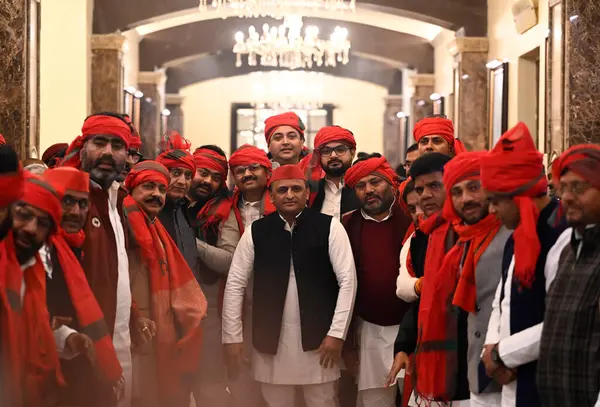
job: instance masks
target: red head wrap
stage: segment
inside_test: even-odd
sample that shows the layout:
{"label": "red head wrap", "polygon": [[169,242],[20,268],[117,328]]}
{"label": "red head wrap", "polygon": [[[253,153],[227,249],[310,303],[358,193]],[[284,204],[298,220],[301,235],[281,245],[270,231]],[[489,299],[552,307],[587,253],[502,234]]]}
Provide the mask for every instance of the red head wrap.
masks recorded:
{"label": "red head wrap", "polygon": [[26,172],[25,175],[25,181],[23,194],[21,201],[38,209],[48,214],[54,223],[54,231],[56,232],[61,224],[62,214],[61,198],[58,192],[49,184],[37,176]]}
{"label": "red head wrap", "polygon": [[480,152],[468,152],[459,154],[447,163],[444,168],[443,181],[446,192],[446,198],[443,210],[443,215],[449,222],[460,222],[460,218],[454,208],[452,201],[451,190],[454,185],[460,182],[468,180],[479,180],[481,171],[481,160],[489,156],[487,151]]}
{"label": "red head wrap", "polygon": [[537,232],[537,222],[539,215],[539,211],[532,198],[542,196],[547,193],[547,180],[545,174],[542,154],[538,152],[528,129],[524,123],[520,122],[501,137],[494,148],[481,163],[481,179],[483,187],[488,191],[499,196],[512,197],[520,212],[520,222],[513,234],[515,242],[515,275],[521,285],[530,288],[535,276],[535,270],[541,247]]}
{"label": "red head wrap", "polygon": [[162,139],[159,144],[159,150],[162,152],[173,150],[182,150],[190,153],[191,146],[191,142],[183,137],[179,132],[173,130],[168,132],[163,135]]}
{"label": "red head wrap", "polygon": [[6,141],[2,134],[0,134],[0,145],[2,145],[6,144]]}
{"label": "red head wrap", "polygon": [[173,168],[182,168],[189,169],[194,175],[196,171],[196,165],[193,156],[189,152],[182,150],[177,149],[175,150],[171,150],[163,153],[158,156],[156,161],[163,165],[170,170]]}
{"label": "red head wrap", "polygon": [[373,174],[380,176],[392,185],[396,190],[398,187],[398,177],[395,171],[390,166],[385,157],[381,156],[382,157],[374,157],[358,162],[348,169],[345,175],[344,180],[347,185],[352,188],[363,178]]}
{"label": "red head wrap", "polygon": [[193,157],[197,168],[204,168],[215,171],[219,172],[221,176],[221,185],[225,186],[226,182],[228,167],[227,157],[221,155],[215,151],[205,148],[199,148],[194,151]]}
{"label": "red head wrap", "polygon": [[69,167],[58,167],[60,168],[49,169],[44,173],[42,178],[49,184],[62,194],[69,190],[77,192],[89,193],[90,178],[88,173]]}
{"label": "red head wrap", "polygon": [[170,175],[168,170],[161,164],[152,160],[148,160],[137,164],[132,168],[125,181],[125,187],[130,193],[137,186],[146,182],[155,182],[167,186],[169,185]]}
{"label": "red head wrap", "polygon": [[304,134],[305,127],[302,121],[298,115],[292,112],[288,112],[277,115],[269,117],[265,121],[265,138],[267,142],[267,146],[270,142],[271,136],[278,127],[283,126],[289,126],[295,129],[303,136]]}
{"label": "red head wrap", "polygon": [[560,176],[567,170],[572,171],[584,179],[596,188],[600,189],[600,146],[592,144],[584,144],[574,146],[569,149],[553,162],[552,167],[552,182],[558,188],[560,181]]}
{"label": "red head wrap", "polygon": [[322,146],[328,143],[336,141],[337,142],[342,142],[348,145],[350,148],[355,149],[356,147],[356,142],[354,136],[352,132],[346,129],[339,126],[327,126],[321,128],[317,133],[314,140],[314,148],[317,149]]}
{"label": "red head wrap", "polygon": [[142,145],[142,141],[141,138],[137,132],[133,134],[132,135],[130,139],[129,148],[138,150],[141,149]]}
{"label": "red head wrap", "polygon": [[435,135],[441,137],[451,145],[456,154],[467,151],[462,142],[454,137],[454,128],[451,120],[440,117],[428,117],[417,122],[414,127],[413,132],[414,139],[418,143],[423,137]]}
{"label": "red head wrap", "polygon": [[258,148],[254,146],[248,144],[244,144],[235,151],[231,156],[229,162],[231,169],[238,166],[246,166],[257,163],[261,165],[266,168],[269,173],[272,171],[272,164],[264,150]]}
{"label": "red head wrap", "polygon": [[269,181],[269,185],[273,184],[275,181],[284,180],[302,180],[306,181],[306,177],[305,172],[297,165],[293,165],[289,164],[278,167],[274,170],[272,176]]}
{"label": "red head wrap", "polygon": [[51,146],[43,153],[42,157],[42,161],[47,164],[49,168],[53,168],[56,164],[65,154],[69,146],[67,143],[58,143]]}
{"label": "red head wrap", "polygon": [[19,164],[19,170],[13,173],[6,173],[0,174],[0,189],[2,192],[0,195],[0,208],[5,207],[18,200],[22,197],[24,184],[25,172]]}

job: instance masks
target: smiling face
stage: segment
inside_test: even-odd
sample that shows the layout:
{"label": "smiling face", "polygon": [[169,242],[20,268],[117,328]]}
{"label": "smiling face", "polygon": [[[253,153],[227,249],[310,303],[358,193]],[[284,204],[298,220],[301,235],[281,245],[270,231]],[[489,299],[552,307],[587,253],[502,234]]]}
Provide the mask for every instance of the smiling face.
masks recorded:
{"label": "smiling face", "polygon": [[68,233],[71,234],[77,233],[82,230],[85,224],[89,210],[89,193],[67,190],[61,202],[63,211],[61,223],[62,228]]}
{"label": "smiling face", "polygon": [[188,168],[179,167],[175,167],[170,169],[170,183],[167,192],[168,197],[172,200],[176,201],[184,198],[190,189],[194,175],[193,171]]}
{"label": "smiling face", "polygon": [[376,174],[372,174],[363,178],[357,182],[354,189],[357,197],[361,203],[363,211],[368,215],[374,218],[383,214],[387,214],[394,200],[394,195],[392,185]]}
{"label": "smiling face", "polygon": [[297,130],[290,126],[278,126],[273,132],[270,139],[268,147],[274,161],[278,162],[280,165],[293,164],[297,164],[300,160],[300,154],[302,150],[304,139]]}
{"label": "smiling face", "polygon": [[47,213],[33,206],[20,202],[12,206],[12,231],[14,238],[16,256],[20,264],[23,264],[33,257],[44,244],[54,226],[53,221]]}
{"label": "smiling face", "polygon": [[94,135],[85,143],[81,151],[82,169],[90,174],[90,178],[98,184],[104,189],[107,189],[114,181],[118,179],[124,170],[127,158],[127,152],[126,145],[120,137],[109,135]]}
{"label": "smiling face", "polygon": [[253,191],[264,191],[266,187],[268,176],[267,169],[258,163],[254,163],[246,166],[237,166],[232,169],[236,186],[243,194]]}
{"label": "smiling face", "polygon": [[418,196],[419,201],[419,205],[427,218],[442,210],[446,198],[446,194],[443,182],[443,172],[435,172],[416,177],[415,182],[415,190]]}
{"label": "smiling face", "polygon": [[488,215],[488,204],[486,195],[479,180],[466,180],[456,183],[450,190],[452,202],[456,212],[467,225],[472,225],[480,221]]}
{"label": "smiling face", "polygon": [[306,206],[310,191],[307,185],[306,181],[297,179],[284,180],[286,179],[273,182],[270,186],[270,193],[271,199],[278,212],[283,216],[294,217],[301,213]]}
{"label": "smiling face", "polygon": [[331,142],[324,145],[319,148],[319,153],[321,166],[327,175],[331,177],[342,177],[350,167],[354,158],[356,150],[349,148],[346,144],[339,142]]}
{"label": "smiling face", "polygon": [[154,219],[162,209],[165,203],[167,188],[164,184],[148,181],[150,182],[145,182],[137,186],[131,191],[131,195],[136,202],[147,215],[152,219]]}
{"label": "smiling face", "polygon": [[582,231],[588,225],[600,223],[600,190],[592,185],[582,177],[571,171],[566,171],[560,178],[558,192],[565,210],[566,219],[568,224]]}

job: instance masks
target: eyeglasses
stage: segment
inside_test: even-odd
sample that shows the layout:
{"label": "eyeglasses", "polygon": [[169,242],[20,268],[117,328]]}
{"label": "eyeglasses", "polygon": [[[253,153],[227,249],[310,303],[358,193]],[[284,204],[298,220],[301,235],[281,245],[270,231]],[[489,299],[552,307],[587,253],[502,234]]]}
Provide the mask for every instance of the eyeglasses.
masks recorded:
{"label": "eyeglasses", "polygon": [[321,156],[327,157],[331,156],[332,153],[335,152],[337,156],[342,156],[346,154],[350,149],[348,146],[344,145],[338,145],[340,146],[332,147],[324,147],[320,149],[319,150]]}
{"label": "eyeglasses", "polygon": [[134,164],[136,164],[140,161],[143,156],[139,151],[133,150],[130,149],[128,152],[129,157],[130,157]]}
{"label": "eyeglasses", "polygon": [[256,172],[261,169],[261,165],[257,163],[254,163],[247,166],[238,166],[234,168],[233,172],[235,176],[239,177],[243,177],[247,170],[253,173]]}
{"label": "eyeglasses", "polygon": [[85,210],[87,209],[89,205],[89,201],[87,198],[77,199],[74,197],[70,195],[65,195],[62,201],[63,206],[67,209],[73,208],[77,203],[80,209],[81,210]]}
{"label": "eyeglasses", "polygon": [[591,186],[590,182],[584,181],[575,181],[569,184],[560,183],[556,192],[559,197],[563,195],[564,193],[568,192],[574,195],[578,196],[584,194]]}

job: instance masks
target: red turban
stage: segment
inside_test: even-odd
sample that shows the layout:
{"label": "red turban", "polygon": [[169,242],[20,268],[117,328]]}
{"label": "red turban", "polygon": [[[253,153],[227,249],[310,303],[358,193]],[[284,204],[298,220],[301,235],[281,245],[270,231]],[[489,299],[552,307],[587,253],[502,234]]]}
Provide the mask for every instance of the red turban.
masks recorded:
{"label": "red turban", "polygon": [[537,233],[537,222],[539,215],[539,211],[532,198],[543,196],[547,193],[547,180],[544,169],[542,154],[538,152],[528,129],[524,123],[520,122],[501,137],[494,148],[481,163],[481,179],[483,187],[488,191],[499,196],[512,197],[520,212],[520,223],[512,234],[515,241],[515,275],[521,285],[530,288],[535,276],[535,270],[541,246]]}
{"label": "red turban", "polygon": [[314,148],[317,149],[323,145],[334,141],[338,142],[342,142],[348,145],[350,148],[355,149],[356,147],[356,142],[354,136],[352,132],[346,129],[339,126],[327,126],[321,128],[317,133],[314,140]]}
{"label": "red turban", "polygon": [[183,150],[190,153],[191,146],[191,142],[183,137],[179,132],[175,131],[169,131],[163,135],[162,139],[159,144],[159,150],[162,152],[173,150]]}
{"label": "red turban", "polygon": [[244,144],[235,151],[231,156],[229,162],[231,169],[238,166],[246,166],[257,163],[261,165],[266,168],[268,172],[272,172],[272,164],[264,150],[258,148],[254,146],[248,144]]}
{"label": "red turban", "polygon": [[219,172],[221,176],[221,185],[225,186],[227,177],[228,165],[227,158],[217,152],[210,149],[204,148],[199,148],[194,151],[193,157],[197,168],[204,168]]}
{"label": "red turban", "polygon": [[6,144],[6,141],[2,134],[0,134],[0,145],[2,145]]}
{"label": "red turban", "polygon": [[381,156],[382,157],[373,157],[356,163],[348,169],[344,177],[344,181],[349,187],[354,188],[357,183],[363,178],[373,173],[374,174],[380,176],[392,185],[396,189],[398,186],[398,177],[395,171],[390,166],[385,157]]}
{"label": "red turban", "polygon": [[6,173],[0,174],[0,192],[0,208],[5,207],[18,200],[22,197],[24,184],[25,173],[20,164],[19,165],[19,171],[12,173]]}
{"label": "red turban", "polygon": [[61,199],[59,193],[49,184],[37,176],[26,172],[25,177],[25,181],[23,194],[21,201],[38,209],[48,214],[54,223],[54,231],[56,232],[61,223],[62,213]]}
{"label": "red turban", "polygon": [[450,222],[460,221],[460,218],[456,212],[452,203],[451,188],[458,183],[467,180],[479,180],[481,171],[481,160],[489,156],[487,151],[479,152],[468,152],[457,155],[445,165],[444,169],[443,182],[446,192],[446,198],[443,210],[443,216]]}
{"label": "red turban", "polygon": [[42,178],[58,191],[63,194],[68,190],[85,193],[89,193],[90,178],[88,173],[76,169],[71,167],[58,167],[60,168],[49,169],[44,173]]}
{"label": "red turban", "polygon": [[571,147],[552,163],[552,183],[558,188],[560,181],[560,176],[567,170],[572,171],[584,179],[596,188],[600,189],[600,146],[592,144],[582,144]]}
{"label": "red turban", "polygon": [[167,186],[169,185],[170,175],[168,170],[161,164],[152,160],[148,160],[137,164],[134,166],[128,175],[125,180],[125,187],[130,193],[137,186],[146,182],[155,182]]}
{"label": "red turban", "polygon": [[140,136],[136,133],[132,134],[132,135],[130,139],[129,148],[139,150],[142,146],[142,141]]}
{"label": "red turban", "polygon": [[428,117],[417,122],[414,127],[413,132],[414,139],[418,143],[423,137],[435,135],[441,137],[451,145],[456,154],[467,151],[462,142],[454,137],[454,128],[451,120],[440,117]]}
{"label": "red turban", "polygon": [[189,152],[179,149],[175,149],[163,153],[158,156],[156,161],[163,165],[170,170],[173,168],[182,168],[189,169],[194,175],[196,171],[196,165],[193,156]]}
{"label": "red turban", "polygon": [[303,136],[304,134],[305,127],[302,121],[298,115],[292,112],[288,112],[277,115],[269,117],[265,121],[265,138],[267,142],[267,146],[270,142],[271,136],[276,129],[281,126],[289,126],[295,129]]}
{"label": "red turban", "polygon": [[274,170],[272,176],[269,181],[269,185],[273,184],[275,181],[284,180],[302,180],[306,181],[306,177],[305,172],[297,165],[293,165],[289,164],[278,167]]}

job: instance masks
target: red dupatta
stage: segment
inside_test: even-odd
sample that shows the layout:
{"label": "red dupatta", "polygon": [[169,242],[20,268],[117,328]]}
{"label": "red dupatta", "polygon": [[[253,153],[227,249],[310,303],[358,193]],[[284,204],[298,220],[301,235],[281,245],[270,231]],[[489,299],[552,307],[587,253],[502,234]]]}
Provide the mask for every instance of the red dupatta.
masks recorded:
{"label": "red dupatta", "polygon": [[207,310],[206,299],[192,272],[173,241],[158,219],[150,220],[131,196],[127,196],[124,201],[128,222],[139,246],[139,254],[143,263],[148,269],[151,298],[151,319],[156,323],[157,331],[154,343],[157,367],[157,384],[159,397],[162,402],[177,402],[189,396],[189,392],[182,386],[182,375],[196,372],[200,358],[202,337],[201,320],[205,317]]}

